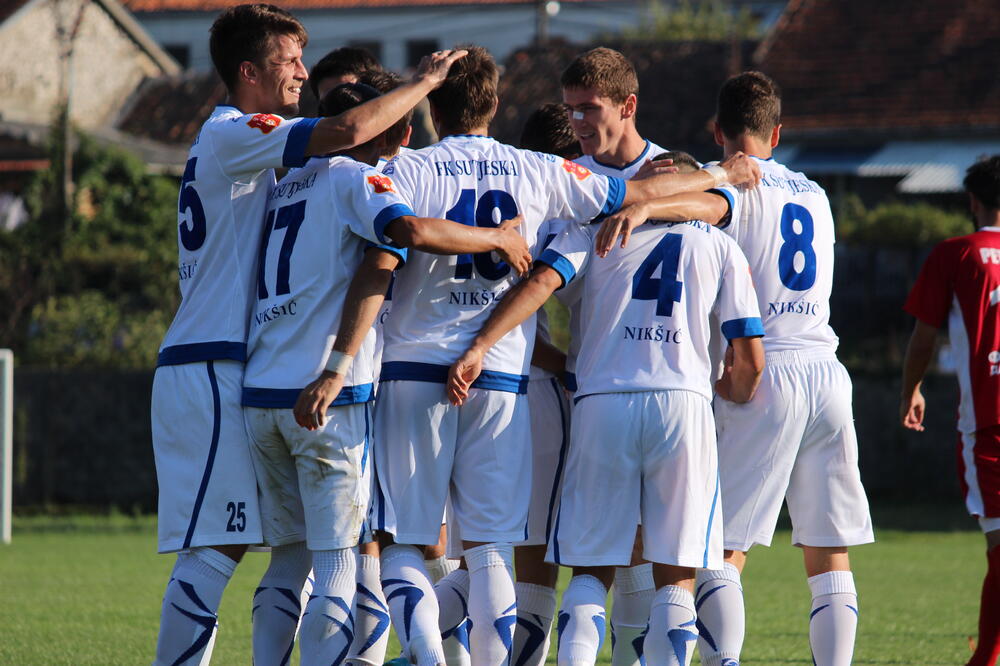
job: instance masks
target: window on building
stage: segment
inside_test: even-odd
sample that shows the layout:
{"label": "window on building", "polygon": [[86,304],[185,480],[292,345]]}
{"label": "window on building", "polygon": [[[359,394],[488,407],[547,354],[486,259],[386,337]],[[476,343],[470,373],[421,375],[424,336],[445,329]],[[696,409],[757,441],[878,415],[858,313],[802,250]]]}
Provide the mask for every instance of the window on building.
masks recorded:
{"label": "window on building", "polygon": [[190,63],[190,47],[185,44],[174,44],[172,45],[164,45],[164,50],[174,58],[183,69],[187,69]]}
{"label": "window on building", "polygon": [[420,39],[418,40],[408,40],[406,44],[407,52],[407,67],[416,67],[423,56],[428,55],[439,49],[439,42],[435,39]]}

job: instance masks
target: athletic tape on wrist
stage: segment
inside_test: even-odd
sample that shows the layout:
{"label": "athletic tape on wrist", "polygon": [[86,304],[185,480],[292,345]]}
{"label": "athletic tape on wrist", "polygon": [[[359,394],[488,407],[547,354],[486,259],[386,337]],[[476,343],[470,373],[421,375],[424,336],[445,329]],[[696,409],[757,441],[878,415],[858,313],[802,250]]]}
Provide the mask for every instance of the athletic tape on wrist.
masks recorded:
{"label": "athletic tape on wrist", "polygon": [[334,350],[332,350],[324,369],[335,374],[346,375],[347,370],[350,368],[354,357],[348,354]]}
{"label": "athletic tape on wrist", "polygon": [[703,170],[712,175],[715,181],[715,187],[728,184],[728,175],[725,169],[720,165],[711,165],[703,167]]}

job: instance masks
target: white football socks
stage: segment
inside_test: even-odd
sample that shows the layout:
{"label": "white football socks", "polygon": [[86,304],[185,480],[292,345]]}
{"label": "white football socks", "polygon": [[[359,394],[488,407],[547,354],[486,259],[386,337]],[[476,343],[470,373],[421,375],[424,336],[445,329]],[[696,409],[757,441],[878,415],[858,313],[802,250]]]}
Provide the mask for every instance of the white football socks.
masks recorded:
{"label": "white football socks", "polygon": [[698,636],[696,625],[696,614],[693,594],[679,586],[668,585],[659,589],[655,595],[650,614],[649,628],[645,641],[645,658],[647,663],[662,666],[690,666]]}
{"label": "white football socks", "polygon": [[357,558],[356,593],[354,609],[355,636],[347,661],[348,664],[380,666],[384,663],[390,632],[390,618],[388,605],[382,590],[380,576],[380,561],[376,555],[358,554]]}
{"label": "white football socks", "polygon": [[164,666],[175,664],[206,665],[210,662],[217,624],[217,614],[223,591],[234,571],[237,563],[214,549],[203,547],[197,547],[179,554],[166,589],[162,603],[160,627],[154,666]]}
{"label": "white football socks", "polygon": [[284,666],[289,662],[302,609],[300,597],[304,582],[312,566],[312,556],[303,541],[287,545],[272,547],[269,565],[254,595],[252,610],[252,643],[254,663]]}
{"label": "white football socks", "polygon": [[699,570],[697,574],[695,599],[698,618],[697,624],[699,631],[698,647],[703,666],[722,666],[727,660],[738,663],[745,635],[745,609],[740,573],[735,566],[727,562],[722,570]]}
{"label": "white football socks", "polygon": [[857,594],[852,573],[848,571],[832,571],[807,578],[812,595],[812,606],[809,629],[811,647],[814,661],[817,666],[849,666],[852,660],[859,614]]}
{"label": "white football socks", "polygon": [[556,600],[556,592],[554,588],[530,583],[518,582],[514,584],[517,603],[517,622],[514,634],[514,643],[511,663],[520,666],[544,666],[549,650],[551,625],[555,614]]}
{"label": "white football socks", "polygon": [[558,665],[563,666],[589,666],[595,663],[604,638],[606,621],[605,612],[607,589],[597,578],[589,575],[579,575],[573,577],[563,595],[561,608],[558,617]]}
{"label": "white football socks", "polygon": [[471,662],[469,634],[470,623],[468,609],[470,582],[469,571],[458,569],[448,574],[435,585],[434,589],[439,605],[439,624],[447,666],[470,666]]}
{"label": "white football socks", "polygon": [[424,567],[423,555],[415,545],[392,544],[381,552],[382,587],[388,603],[393,625],[406,653],[419,666],[441,666],[445,664],[438,624],[438,603],[428,575]]}
{"label": "white football socks", "polygon": [[356,553],[353,547],[333,550],[321,550],[312,552],[314,579],[313,590],[302,616],[300,633],[301,666],[340,664],[345,660],[352,644],[355,630],[352,612],[356,587]]}
{"label": "white football socks", "polygon": [[508,663],[513,645],[513,634],[516,621],[516,601],[513,577],[513,546],[509,542],[483,545],[468,549],[464,553],[470,576],[469,614],[472,624],[470,640],[472,662],[478,666],[496,666]]}
{"label": "white football socks", "polygon": [[646,563],[632,567],[621,567],[616,569],[612,593],[611,627],[613,640],[612,657],[612,666],[639,666],[643,653],[643,641],[648,623],[651,604],[656,591],[653,579],[652,564]]}
{"label": "white football socks", "polygon": [[459,560],[448,559],[445,555],[432,559],[425,559],[425,567],[433,584],[436,584],[447,575],[459,567]]}

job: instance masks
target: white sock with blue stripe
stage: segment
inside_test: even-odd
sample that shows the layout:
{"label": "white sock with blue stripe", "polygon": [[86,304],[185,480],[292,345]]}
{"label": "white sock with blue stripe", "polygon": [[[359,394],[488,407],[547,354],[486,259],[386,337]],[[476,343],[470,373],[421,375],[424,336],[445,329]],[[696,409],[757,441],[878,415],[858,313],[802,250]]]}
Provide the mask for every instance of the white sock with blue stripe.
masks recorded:
{"label": "white sock with blue stripe", "polygon": [[469,666],[471,661],[469,635],[470,619],[469,621],[468,605],[470,582],[469,571],[458,569],[449,573],[435,585],[434,590],[438,600],[439,610],[439,626],[443,643],[444,655],[449,666]]}
{"label": "white sock with blue stripe", "polygon": [[423,553],[414,545],[394,544],[383,550],[381,555],[382,585],[390,610],[392,621],[405,653],[419,666],[441,666],[445,664],[438,624],[438,605],[434,590],[424,566]]}
{"label": "white sock with blue stripe", "polygon": [[558,662],[561,666],[594,665],[603,642],[606,626],[605,606],[607,597],[607,588],[596,578],[589,575],[577,575],[572,578],[562,598],[562,606],[558,615]]}
{"label": "white sock with blue stripe", "polygon": [[166,589],[162,603],[160,628],[154,666],[163,666],[179,663],[194,665],[208,664],[211,658],[217,624],[217,614],[223,591],[234,571],[237,563],[219,552],[208,547],[197,547],[179,554]]}
{"label": "white sock with blue stripe", "polygon": [[355,630],[352,612],[356,587],[356,553],[354,548],[313,551],[313,563],[314,579],[313,590],[302,616],[300,632],[301,664],[305,666],[321,663],[325,666],[342,664],[346,658],[353,642]]}
{"label": "white sock with blue stripe", "polygon": [[740,572],[733,564],[726,562],[722,570],[699,570],[696,577],[695,600],[699,633],[698,645],[702,666],[738,666],[745,634],[745,617],[743,593]]}
{"label": "white sock with blue stripe", "polygon": [[511,663],[515,666],[544,666],[549,650],[551,627],[556,605],[556,592],[554,588],[530,583],[519,582],[514,585],[517,601],[517,624],[514,636],[514,649]]}
{"label": "white sock with blue stripe", "polygon": [[253,662],[257,664],[273,664],[277,666],[285,666],[289,662],[302,609],[300,597],[304,582],[312,566],[312,556],[303,541],[289,545],[272,547],[269,565],[254,595],[252,611],[252,631]]}
{"label": "white sock with blue stripe", "polygon": [[696,616],[694,598],[691,592],[679,586],[667,585],[657,591],[651,608],[649,628],[646,636],[644,650],[646,663],[661,666],[687,666],[691,663],[697,639]]}
{"label": "white sock with blue stripe", "polygon": [[809,634],[814,663],[818,666],[849,666],[852,662],[858,618],[858,600],[853,575],[851,571],[832,571],[807,578],[812,595],[812,608],[810,616]]}
{"label": "white sock with blue stripe", "polygon": [[613,640],[612,657],[612,666],[638,666],[641,662],[643,654],[643,642],[648,624],[651,605],[656,592],[652,570],[652,564],[645,563],[631,567],[620,567],[616,569],[612,593],[611,627]]}
{"label": "white sock with blue stripe", "polygon": [[470,632],[471,661],[478,666],[495,666],[508,663],[513,645],[513,634],[516,623],[516,600],[513,577],[513,546],[509,543],[496,543],[479,546],[465,550],[464,555],[470,575],[469,613],[472,625]]}
{"label": "white sock with blue stripe", "polygon": [[431,559],[425,559],[425,566],[433,584],[435,585],[447,575],[458,568],[460,564],[459,560],[450,559],[444,555]]}
{"label": "white sock with blue stripe", "polygon": [[381,666],[384,662],[390,634],[390,618],[388,605],[381,587],[379,557],[360,553],[357,558],[357,584],[354,610],[355,630],[354,642],[348,657],[348,663]]}

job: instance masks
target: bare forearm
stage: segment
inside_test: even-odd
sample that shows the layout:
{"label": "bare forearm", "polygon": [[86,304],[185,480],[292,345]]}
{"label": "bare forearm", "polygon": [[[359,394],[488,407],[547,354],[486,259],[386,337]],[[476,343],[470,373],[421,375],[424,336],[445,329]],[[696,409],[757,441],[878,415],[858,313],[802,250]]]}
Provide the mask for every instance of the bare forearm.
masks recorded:
{"label": "bare forearm", "polygon": [[702,220],[714,225],[725,216],[728,211],[728,205],[725,199],[720,196],[703,192],[687,192],[666,197],[659,198],[640,204],[646,212],[647,219],[680,222],[690,220]]}
{"label": "bare forearm", "polygon": [[714,177],[709,173],[703,170],[690,173],[680,173],[662,174],[639,180],[631,180],[626,182],[626,191],[623,206],[686,192],[702,192],[715,186],[716,182]]}
{"label": "bare forearm", "polygon": [[531,365],[559,375],[565,371],[566,363],[566,354],[554,345],[536,336],[535,343],[531,360]]}
{"label": "bare forearm", "polygon": [[759,385],[764,365],[764,350],[760,338],[737,338],[732,341],[734,352],[734,361],[730,372],[731,376],[731,401],[739,403],[745,403],[752,399]]}
{"label": "bare forearm", "polygon": [[338,115],[321,119],[314,128],[306,151],[307,155],[322,155],[347,149],[364,143],[374,138],[389,128],[433,89],[433,84],[425,78],[417,81],[404,84],[392,91],[346,111]]}
{"label": "bare forearm", "polygon": [[407,247],[434,254],[458,254],[488,252],[499,248],[499,232],[494,228],[475,227],[437,218],[421,218],[405,216],[388,223],[386,233],[394,242]]}
{"label": "bare forearm", "polygon": [[546,265],[536,270],[529,279],[519,283],[504,296],[473,341],[471,348],[485,355],[488,350],[507,333],[522,323],[538,310],[561,284],[562,280],[558,273]]}
{"label": "bare forearm", "polygon": [[353,356],[359,351],[381,308],[392,277],[392,271],[398,264],[398,259],[389,253],[381,250],[372,249],[367,252],[364,260],[352,280],[345,298],[341,319],[333,349]]}
{"label": "bare forearm", "polygon": [[937,329],[918,321],[911,336],[903,363],[902,396],[904,400],[908,400],[920,386],[933,357],[936,340]]}

